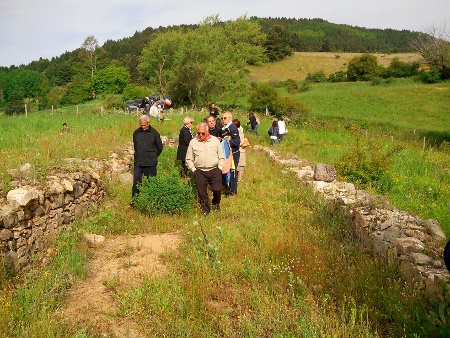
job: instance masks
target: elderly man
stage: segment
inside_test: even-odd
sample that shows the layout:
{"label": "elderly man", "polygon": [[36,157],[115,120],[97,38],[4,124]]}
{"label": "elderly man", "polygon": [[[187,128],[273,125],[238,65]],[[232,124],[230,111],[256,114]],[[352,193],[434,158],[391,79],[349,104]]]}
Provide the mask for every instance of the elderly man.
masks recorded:
{"label": "elderly man", "polygon": [[[223,113],[222,119],[224,127],[222,129],[222,138],[229,141],[234,163],[237,168],[240,158],[240,146],[241,142],[238,129],[233,123],[232,113],[227,111]],[[237,194],[237,175],[236,171],[232,171],[231,173],[227,195],[228,196],[232,196]]]}
{"label": "elderly man", "polygon": [[224,156],[220,141],[216,137],[209,134],[207,123],[201,123],[197,129],[197,137],[191,140],[188,147],[186,157],[186,166],[193,172],[201,207],[204,214],[208,215],[211,211],[207,189],[208,185],[213,193],[212,205],[214,210],[220,211],[221,192],[222,184],[222,170],[224,163]]}
{"label": "elderly man", "polygon": [[[138,185],[142,182],[143,176],[149,177],[157,175],[157,160],[163,149],[163,147],[159,132],[150,126],[148,115],[142,115],[140,118],[140,127],[133,132],[134,158],[134,176],[132,190],[132,198],[134,198],[138,192]],[[133,200],[130,204],[133,205]]]}

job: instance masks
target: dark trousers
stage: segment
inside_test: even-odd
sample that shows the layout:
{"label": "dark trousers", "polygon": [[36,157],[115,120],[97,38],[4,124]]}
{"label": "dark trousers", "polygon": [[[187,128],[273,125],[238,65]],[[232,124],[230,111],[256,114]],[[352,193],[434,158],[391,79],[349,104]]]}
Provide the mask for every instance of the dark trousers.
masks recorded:
{"label": "dark trousers", "polygon": [[[228,193],[231,194],[237,194],[237,185],[238,177],[236,169],[233,171],[231,171],[230,178]],[[238,150],[232,153],[235,169],[238,166],[240,157],[240,151]]]}
{"label": "dark trousers", "polygon": [[141,184],[144,176],[147,177],[151,177],[156,176],[157,173],[156,166],[134,166],[133,184],[132,189],[132,198],[134,198],[136,194],[140,193],[139,192],[138,188],[138,184]]}
{"label": "dark trousers", "polygon": [[208,184],[213,194],[212,205],[219,205],[221,200],[222,177],[220,169],[216,168],[208,171],[203,171],[198,169],[194,171],[194,178],[198,193],[199,199],[200,204],[203,212],[209,213],[210,211],[209,199],[207,190]]}
{"label": "dark trousers", "polygon": [[187,161],[183,160],[181,162],[181,177],[185,178],[189,176],[189,169],[187,167],[186,162]]}

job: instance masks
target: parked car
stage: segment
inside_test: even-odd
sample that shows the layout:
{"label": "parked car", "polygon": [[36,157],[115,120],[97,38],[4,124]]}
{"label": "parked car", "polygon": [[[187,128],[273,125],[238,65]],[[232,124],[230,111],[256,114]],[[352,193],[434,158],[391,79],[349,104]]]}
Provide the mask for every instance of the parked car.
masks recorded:
{"label": "parked car", "polygon": [[138,106],[135,101],[136,100],[128,100],[125,102],[126,106],[126,112],[129,113],[137,112],[138,108]]}

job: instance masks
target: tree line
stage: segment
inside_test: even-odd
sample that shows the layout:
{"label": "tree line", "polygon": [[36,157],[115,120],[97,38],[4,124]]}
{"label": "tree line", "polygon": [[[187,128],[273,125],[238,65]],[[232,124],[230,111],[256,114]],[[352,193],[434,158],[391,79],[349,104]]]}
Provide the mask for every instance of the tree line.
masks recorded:
{"label": "tree line", "polygon": [[100,47],[94,36],[88,36],[78,49],[63,54],[50,60],[41,58],[27,65],[0,67],[0,109],[10,114],[22,113],[24,103],[29,103],[36,110],[85,102],[98,96],[122,94],[128,98],[146,97],[149,91],[155,91],[162,95],[169,95],[177,102],[189,102],[192,107],[203,106],[208,102],[222,100],[232,103],[238,99],[236,94],[249,90],[250,86],[246,66],[267,62],[279,61],[298,51],[383,53],[396,52],[419,52],[439,77],[448,78],[449,60],[448,42],[442,34],[437,36],[436,31],[426,32],[397,31],[390,29],[370,29],[330,23],[321,19],[306,19],[242,17],[236,20],[223,22],[217,15],[206,18],[198,25],[188,25],[148,28],[129,37],[114,41],[109,39]]}

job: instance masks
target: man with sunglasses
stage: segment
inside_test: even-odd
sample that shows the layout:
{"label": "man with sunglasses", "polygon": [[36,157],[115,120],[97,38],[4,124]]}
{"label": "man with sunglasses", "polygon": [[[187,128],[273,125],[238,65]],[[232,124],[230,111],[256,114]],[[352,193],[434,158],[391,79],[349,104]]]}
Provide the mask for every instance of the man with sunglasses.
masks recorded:
{"label": "man with sunglasses", "polygon": [[197,188],[200,204],[204,215],[208,215],[211,210],[207,189],[208,185],[213,194],[212,204],[213,210],[220,211],[221,192],[222,184],[222,169],[225,161],[222,147],[218,138],[209,134],[208,124],[202,122],[197,128],[197,137],[191,140],[188,147],[186,157],[186,166],[193,172],[195,184]]}

